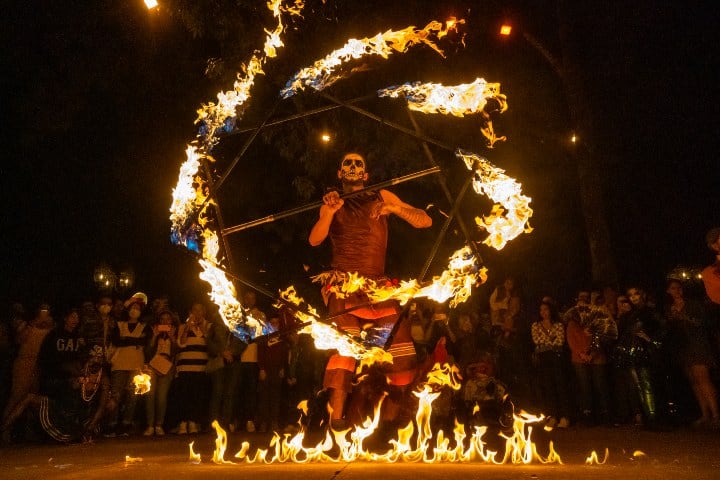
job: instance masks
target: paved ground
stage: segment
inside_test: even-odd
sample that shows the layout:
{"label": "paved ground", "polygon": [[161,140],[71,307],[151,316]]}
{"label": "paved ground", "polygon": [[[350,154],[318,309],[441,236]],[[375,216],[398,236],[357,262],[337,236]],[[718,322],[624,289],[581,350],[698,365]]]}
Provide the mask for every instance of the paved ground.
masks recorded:
{"label": "paved ground", "polygon": [[[377,464],[366,462],[323,464],[217,465],[210,461],[214,447],[214,433],[187,437],[169,435],[161,439],[137,437],[98,440],[95,444],[71,446],[24,444],[0,448],[0,479],[80,479],[103,478],[121,479],[204,478],[236,478],[256,475],[264,479],[303,480],[321,479],[340,480],[379,478],[385,480],[414,478],[423,479],[440,479],[453,478],[490,480],[513,478],[533,480],[586,478],[591,479],[710,479],[720,479],[720,432],[675,431],[671,432],[648,432],[622,428],[572,428],[568,430],[534,435],[540,454],[546,454],[548,441],[552,439],[564,465],[487,465],[476,462],[461,464],[427,464],[417,463]],[[232,459],[242,440],[249,440],[254,447],[267,447],[268,435],[237,433],[229,436],[227,459]],[[604,465],[586,466],[585,459],[593,449],[603,455],[606,447],[610,455]],[[202,455],[202,464],[190,464],[188,442],[195,440],[195,451]],[[135,462],[125,462],[126,454],[141,459]],[[636,450],[643,451],[643,456],[633,456]]]}

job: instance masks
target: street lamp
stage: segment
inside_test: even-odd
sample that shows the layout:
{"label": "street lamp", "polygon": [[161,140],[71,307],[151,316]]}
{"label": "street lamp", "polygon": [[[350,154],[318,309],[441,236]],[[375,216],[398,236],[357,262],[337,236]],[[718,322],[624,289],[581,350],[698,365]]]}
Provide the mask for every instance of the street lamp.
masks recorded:
{"label": "street lamp", "polygon": [[109,293],[112,292],[116,292],[120,293],[131,287],[134,283],[134,272],[130,267],[117,272],[106,263],[102,263],[95,268],[93,279],[96,286],[100,291]]}

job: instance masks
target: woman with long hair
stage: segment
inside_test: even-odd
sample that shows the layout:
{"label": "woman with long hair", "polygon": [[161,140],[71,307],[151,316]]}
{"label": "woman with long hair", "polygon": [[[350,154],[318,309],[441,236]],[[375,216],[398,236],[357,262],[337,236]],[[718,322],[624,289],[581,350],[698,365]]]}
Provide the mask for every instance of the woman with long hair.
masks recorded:
{"label": "woman with long hair", "polygon": [[553,304],[545,301],[541,303],[539,311],[540,317],[531,327],[532,340],[535,346],[534,357],[540,382],[540,388],[544,412],[549,415],[547,426],[552,427],[567,428],[569,424],[569,416],[570,410],[566,379],[564,375],[563,360],[563,349],[565,342],[565,329]]}

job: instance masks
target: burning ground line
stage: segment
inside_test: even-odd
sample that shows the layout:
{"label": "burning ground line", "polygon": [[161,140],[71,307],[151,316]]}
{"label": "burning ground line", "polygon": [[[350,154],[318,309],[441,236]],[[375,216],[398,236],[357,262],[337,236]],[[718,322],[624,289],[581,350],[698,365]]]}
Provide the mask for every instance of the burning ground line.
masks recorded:
{"label": "burning ground line", "polygon": [[[418,398],[418,408],[414,420],[398,430],[396,437],[387,442],[387,449],[383,452],[372,452],[363,443],[378,429],[382,400],[375,407],[373,416],[367,418],[362,424],[343,431],[326,430],[323,440],[313,446],[307,447],[303,445],[306,433],[303,428],[295,435],[274,433],[267,449],[259,448],[252,453],[250,443],[243,440],[240,450],[233,456],[242,463],[329,463],[361,461],[391,463],[398,462],[448,463],[481,462],[495,465],[510,464],[564,464],[550,440],[548,447],[548,453],[545,457],[538,453],[536,444],[532,442],[533,424],[538,424],[546,418],[542,415],[537,416],[522,412],[513,415],[512,432],[498,434],[505,451],[490,450],[484,438],[488,426],[474,426],[471,435],[466,434],[464,425],[456,423],[452,433],[452,440],[440,429],[435,436],[431,428],[432,404],[441,394],[440,388],[448,387],[456,390],[460,388],[460,380],[454,367],[436,364],[428,375],[428,381],[418,390],[412,393]],[[227,447],[227,435],[217,422],[212,422],[217,434],[212,461],[217,464],[237,463],[224,458]],[[190,462],[199,463],[201,459],[190,443]]]}

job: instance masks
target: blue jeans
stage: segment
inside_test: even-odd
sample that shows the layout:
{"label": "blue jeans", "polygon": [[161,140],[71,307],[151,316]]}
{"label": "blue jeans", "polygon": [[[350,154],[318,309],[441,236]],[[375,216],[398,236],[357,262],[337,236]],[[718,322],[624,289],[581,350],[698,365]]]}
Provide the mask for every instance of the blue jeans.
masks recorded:
{"label": "blue jeans", "polygon": [[164,426],[168,395],[175,373],[173,368],[168,373],[164,375],[160,375],[154,372],[150,372],[151,380],[151,390],[145,395],[146,420],[148,426]]}

